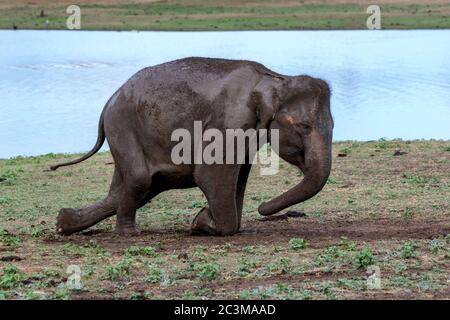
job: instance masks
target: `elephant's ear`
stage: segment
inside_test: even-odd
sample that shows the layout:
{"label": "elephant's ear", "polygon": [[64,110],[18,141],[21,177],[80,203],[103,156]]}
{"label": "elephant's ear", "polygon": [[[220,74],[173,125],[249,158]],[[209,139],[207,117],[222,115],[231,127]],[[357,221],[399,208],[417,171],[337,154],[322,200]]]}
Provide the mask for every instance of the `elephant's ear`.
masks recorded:
{"label": "elephant's ear", "polygon": [[252,96],[252,104],[256,113],[257,119],[257,129],[261,129],[268,128],[269,124],[274,118],[279,106],[281,97],[280,92],[280,88],[283,86],[284,78],[272,75],[265,75],[258,83],[255,87]]}

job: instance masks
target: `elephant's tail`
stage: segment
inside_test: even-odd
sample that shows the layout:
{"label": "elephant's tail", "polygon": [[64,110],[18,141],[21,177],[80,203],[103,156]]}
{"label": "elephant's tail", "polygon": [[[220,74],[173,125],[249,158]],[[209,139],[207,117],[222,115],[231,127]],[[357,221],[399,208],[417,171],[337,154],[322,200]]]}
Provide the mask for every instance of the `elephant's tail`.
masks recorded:
{"label": "elephant's tail", "polygon": [[104,122],[103,117],[103,111],[102,113],[99,120],[98,131],[98,135],[96,143],[92,149],[87,153],[81,157],[72,161],[55,165],[51,166],[50,166],[49,170],[45,170],[48,171],[53,171],[59,168],[60,167],[67,166],[79,163],[89,158],[99,151],[99,150],[102,146],[105,140]]}

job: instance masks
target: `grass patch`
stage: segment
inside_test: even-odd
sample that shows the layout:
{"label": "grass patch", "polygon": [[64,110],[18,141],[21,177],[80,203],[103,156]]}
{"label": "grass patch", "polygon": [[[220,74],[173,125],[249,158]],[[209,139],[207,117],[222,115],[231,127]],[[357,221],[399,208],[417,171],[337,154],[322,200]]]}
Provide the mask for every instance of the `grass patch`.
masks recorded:
{"label": "grass patch", "polygon": [[[216,3],[207,1],[188,0],[183,2],[177,1],[169,1],[165,3],[95,3],[81,4],[82,16],[82,29],[89,30],[248,30],[331,29],[366,29],[367,5],[344,3],[337,4],[328,2],[316,3],[291,2],[280,0],[269,3],[265,1],[255,1],[243,3],[233,1]],[[381,5],[382,17],[382,27],[388,29],[431,28],[450,28],[450,22],[448,16],[450,3],[412,4],[407,3],[399,5],[393,0],[392,3],[385,3]],[[21,29],[44,29],[48,20],[50,29],[66,29],[66,21],[68,16],[65,11],[67,6],[64,2],[55,1],[50,4],[31,5],[23,1],[17,1],[14,5],[3,8],[0,12],[0,28],[11,29],[14,25]],[[40,11],[44,9],[45,17],[40,16]]]}

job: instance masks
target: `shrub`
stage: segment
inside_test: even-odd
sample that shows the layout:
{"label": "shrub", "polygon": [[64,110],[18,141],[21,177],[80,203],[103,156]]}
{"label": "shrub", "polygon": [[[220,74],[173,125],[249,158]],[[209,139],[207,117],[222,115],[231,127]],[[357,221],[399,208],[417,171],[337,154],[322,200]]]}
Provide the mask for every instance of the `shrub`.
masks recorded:
{"label": "shrub", "polygon": [[413,257],[417,254],[415,254],[416,244],[412,241],[406,241],[403,245],[400,250],[400,256],[404,259],[408,259]]}
{"label": "shrub", "polygon": [[216,278],[218,276],[219,266],[217,263],[213,262],[210,262],[206,263],[200,263],[192,264],[190,267],[191,271],[195,273],[195,276],[201,280],[212,280]]}
{"label": "shrub", "polygon": [[158,265],[154,264],[152,264],[148,266],[149,271],[145,279],[146,282],[151,283],[158,283],[161,281],[162,277],[162,273],[161,269]]}
{"label": "shrub", "polygon": [[366,246],[360,251],[356,254],[355,259],[355,264],[357,268],[358,269],[372,265],[374,261],[374,258],[371,250],[370,247]]}
{"label": "shrub", "polygon": [[11,289],[13,289],[21,285],[21,284],[25,277],[23,272],[22,272],[15,266],[11,264],[7,265],[3,268],[2,273],[0,277],[0,289],[6,290]]}
{"label": "shrub", "polygon": [[125,250],[124,254],[130,256],[147,255],[145,256],[155,257],[158,255],[155,248],[151,246],[130,246]]}
{"label": "shrub", "polygon": [[291,240],[290,238],[289,244],[291,249],[296,251],[302,249],[306,248],[309,244],[310,243],[306,240],[301,238],[292,238]]}
{"label": "shrub", "polygon": [[107,278],[113,281],[120,279],[130,274],[131,273],[131,269],[134,261],[133,258],[129,257],[125,257],[114,266],[108,266],[107,271]]}
{"label": "shrub", "polygon": [[0,242],[7,246],[11,246],[19,244],[21,242],[20,238],[12,234],[8,231],[0,228]]}
{"label": "shrub", "polygon": [[444,242],[438,239],[432,239],[434,240],[430,240],[428,244],[429,250],[433,253],[437,253],[442,249],[444,249]]}

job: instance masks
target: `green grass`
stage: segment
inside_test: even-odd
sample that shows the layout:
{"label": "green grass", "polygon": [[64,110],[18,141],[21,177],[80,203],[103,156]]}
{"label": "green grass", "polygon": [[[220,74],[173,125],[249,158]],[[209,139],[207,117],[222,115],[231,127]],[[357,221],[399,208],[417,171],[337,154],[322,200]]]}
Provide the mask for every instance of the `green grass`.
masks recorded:
{"label": "green grass", "polygon": [[[63,207],[77,208],[93,203],[106,195],[112,174],[111,156],[108,152],[100,153],[83,163],[53,172],[43,172],[49,165],[79,156],[50,154],[36,157],[19,157],[0,161],[0,244],[0,299],[70,299],[74,298],[171,299],[179,298],[196,299],[261,299],[448,298],[448,263],[450,256],[450,179],[448,151],[449,141],[406,141],[385,139],[371,142],[342,141],[333,145],[333,167],[329,182],[317,196],[291,209],[304,212],[306,217],[266,220],[257,213],[258,204],[283,192],[301,179],[296,168],[284,162],[280,162],[280,173],[274,176],[259,176],[257,166],[251,171],[245,200],[242,227],[243,233],[230,237],[195,237],[189,235],[190,222],[207,202],[199,189],[174,190],[161,194],[138,211],[137,218],[143,233],[140,237],[119,237],[113,233],[115,218],[110,218],[93,227],[91,233],[63,237],[55,234],[55,221],[58,210]],[[67,288],[67,267],[74,264],[81,268],[82,291],[73,291]],[[368,289],[366,269],[375,265],[381,269],[381,290]],[[396,149],[408,152],[400,156],[393,156]],[[336,157],[341,150],[347,150],[347,157]]]}
{"label": "green grass", "polygon": [[[310,4],[301,2],[296,3],[280,0],[271,2],[263,1],[254,1],[244,5],[235,1],[228,2],[200,1],[170,1],[166,3],[133,3],[85,4],[80,5],[82,14],[82,29],[87,30],[279,30],[302,29],[366,29],[367,5],[359,4],[340,4],[324,3]],[[381,5],[382,19],[382,27],[386,29],[445,28],[450,28],[450,20],[448,14],[450,10],[450,3],[398,4],[394,1]],[[61,4],[56,1],[49,5],[30,5],[19,2],[15,6],[6,8],[0,10],[0,28],[11,29],[14,24],[20,29],[45,29],[45,21],[49,21],[49,29],[65,29],[67,16],[65,12],[66,4]],[[41,10],[45,11],[46,16],[40,17]]]}

